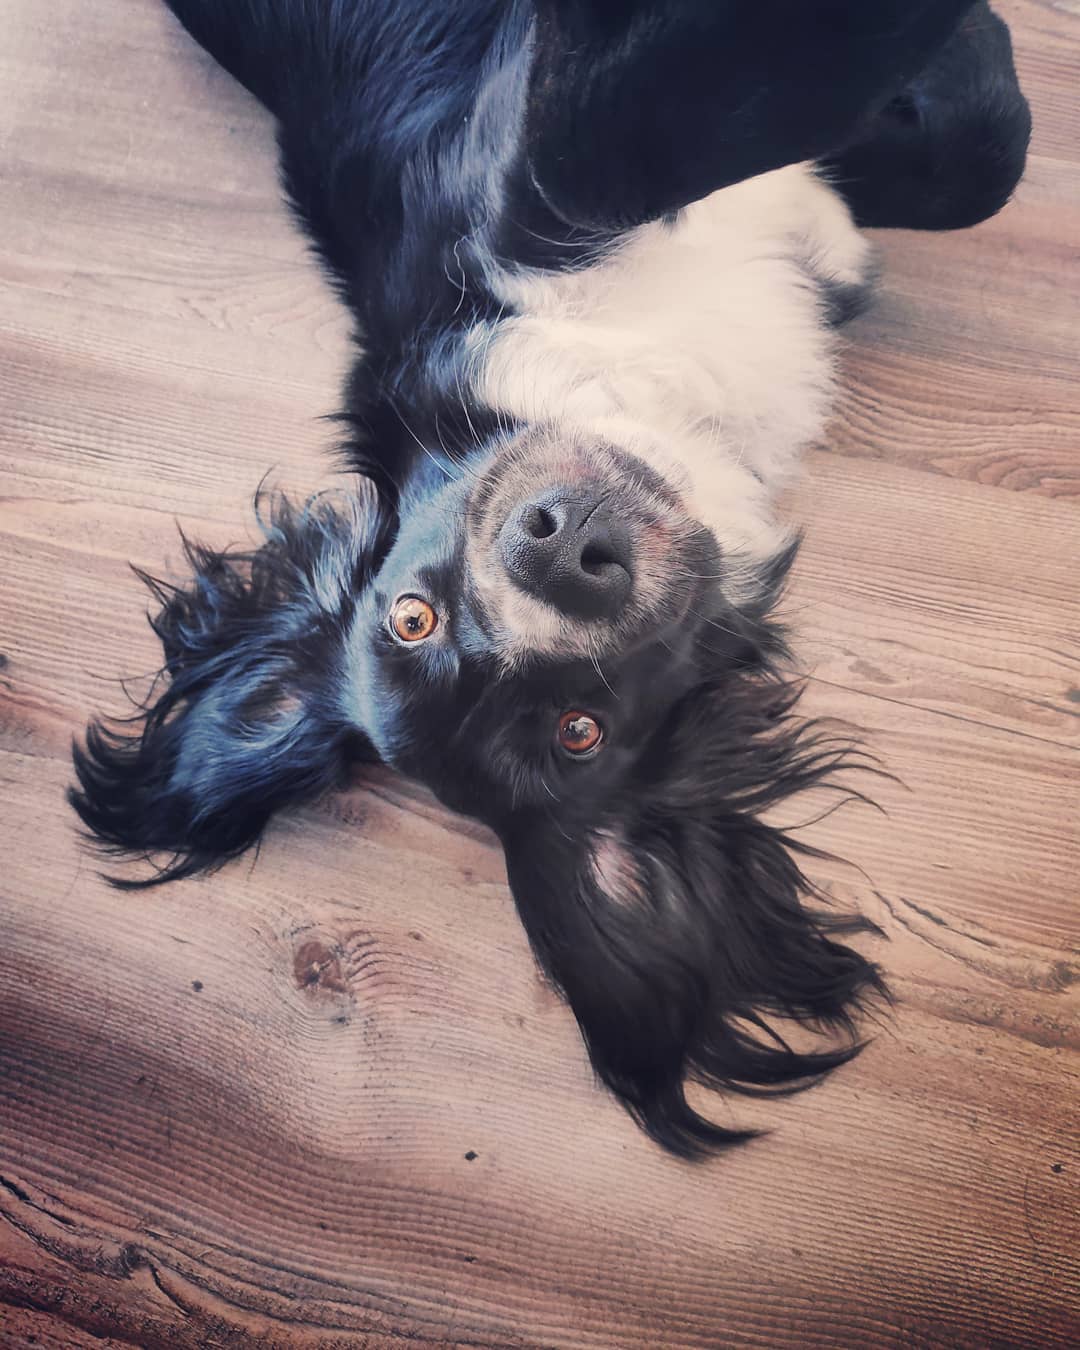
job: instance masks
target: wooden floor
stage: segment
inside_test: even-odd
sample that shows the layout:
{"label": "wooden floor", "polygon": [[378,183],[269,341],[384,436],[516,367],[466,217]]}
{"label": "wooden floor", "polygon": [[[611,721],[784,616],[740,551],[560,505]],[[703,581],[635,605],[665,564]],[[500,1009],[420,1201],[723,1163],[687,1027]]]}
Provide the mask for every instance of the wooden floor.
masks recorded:
{"label": "wooden floor", "polygon": [[771,1137],[700,1167],[665,1157],[592,1082],[571,1018],[536,977],[492,840],[388,775],[275,826],[257,863],[136,897],[107,890],[79,845],[63,796],[71,737],[94,709],[124,707],[118,679],[149,673],[158,656],[128,559],[158,571],[180,564],[175,522],[217,544],[247,536],[252,491],[267,468],[293,488],[330,481],[327,458],[348,327],[279,204],[268,121],[179,31],[157,0],[0,0],[0,1015],[0,1344],[6,1346],[489,1346],[692,1347],[1065,1346],[1080,1337],[1080,1151],[1077,1144],[1080,651],[1080,14],[1070,0],[1001,0],[1036,117],[1035,155],[1017,200],[997,220],[964,235],[883,238],[887,270],[880,304],[851,330],[842,407],[793,507],[809,528],[790,609],[812,677],[811,706],[855,722],[902,783],[879,788],[887,814],[843,811],[809,833],[863,868],[830,878],[882,922],[892,941],[877,945],[900,1001],[864,1058],[806,1097],[772,1107],[713,1100],[718,1117],[775,1126]]}

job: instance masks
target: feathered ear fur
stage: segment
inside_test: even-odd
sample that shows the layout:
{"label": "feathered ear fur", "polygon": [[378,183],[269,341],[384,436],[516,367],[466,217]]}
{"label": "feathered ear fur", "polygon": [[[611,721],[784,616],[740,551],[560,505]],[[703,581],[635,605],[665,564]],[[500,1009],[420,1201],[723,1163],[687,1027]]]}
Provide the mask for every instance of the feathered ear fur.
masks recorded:
{"label": "feathered ear fur", "polygon": [[[701,1116],[685,1100],[685,1080],[751,1094],[799,1091],[858,1053],[852,1014],[869,994],[885,992],[876,967],[837,938],[875,926],[858,915],[829,912],[795,859],[811,851],[760,818],[765,810],[802,789],[825,782],[853,759],[845,744],[793,715],[798,692],[759,676],[739,675],[726,687],[690,696],[659,735],[638,779],[601,826],[575,830],[573,821],[536,818],[505,840],[512,888],[539,962],[574,1010],[596,1071],[653,1139],[678,1155],[691,1156],[747,1139],[752,1132],[724,1129]],[[834,1035],[832,1045],[809,1053],[794,1050],[769,1018],[787,1019]]]}
{"label": "feathered ear fur", "polygon": [[278,498],[263,526],[267,542],[252,552],[219,553],[184,540],[194,579],[182,589],[140,574],[162,607],[150,621],[164,647],[164,666],[137,715],[110,725],[95,719],[73,754],[79,786],[69,791],[70,802],[106,852],[168,858],[149,880],[116,882],[124,886],[151,885],[217,866],[255,844],[271,815],[279,808],[309,798],[338,783],[350,759],[375,755],[339,706],[340,667],[349,621],[383,547],[386,522],[372,495],[350,494],[339,507],[323,495],[298,511]]}

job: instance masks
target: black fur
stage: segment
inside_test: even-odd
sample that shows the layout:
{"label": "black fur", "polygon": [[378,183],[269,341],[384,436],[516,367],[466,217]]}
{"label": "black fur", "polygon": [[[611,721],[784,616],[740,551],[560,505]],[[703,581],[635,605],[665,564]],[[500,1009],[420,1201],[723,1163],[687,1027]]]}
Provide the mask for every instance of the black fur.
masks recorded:
{"label": "black fur", "polygon": [[[750,1094],[797,1091],[858,1053],[852,1013],[871,994],[885,992],[876,968],[836,937],[874,929],[865,919],[806,904],[819,898],[797,865],[798,842],[762,822],[762,813],[794,793],[828,780],[850,759],[846,747],[793,716],[798,692],[765,672],[736,672],[688,695],[670,714],[603,815],[583,823],[575,811],[564,811],[555,830],[548,819],[522,816],[505,836],[511,885],[534,950],[574,1010],[597,1072],[648,1132],[671,1151],[688,1157],[749,1136],[707,1121],[685,1101],[684,1079]],[[798,1054],[769,1019],[792,1020],[842,1037],[831,1048]]]}
{"label": "black fur", "polygon": [[[876,966],[835,939],[874,926],[858,916],[828,912],[797,866],[798,843],[760,818],[769,808],[855,762],[847,746],[793,715],[799,691],[779,674],[786,653],[781,632],[761,614],[726,612],[596,672],[566,666],[541,668],[515,680],[492,681],[482,659],[399,684],[400,651],[387,642],[381,672],[356,664],[372,641],[358,636],[384,540],[379,513],[318,499],[302,512],[276,501],[261,550],[227,555],[188,545],[195,580],[184,590],[146,579],[162,607],[152,622],[165,650],[166,667],[141,716],[110,728],[95,723],[74,756],[81,787],[70,799],[86,825],[108,849],[159,860],[150,879],[117,881],[122,886],[152,885],[218,866],[257,842],[272,812],[339,786],[353,762],[383,756],[427,781],[443,800],[486,821],[502,836],[513,894],[538,960],[575,1011],[597,1072],[655,1139],[685,1157],[748,1136],[704,1120],[684,1099],[684,1078],[745,1092],[798,1090],[858,1052],[851,1014],[867,995],[883,990]],[[548,744],[550,715],[569,701],[581,700],[604,715],[614,739],[622,721],[634,734],[633,754],[601,758],[589,767],[560,764]],[[767,1018],[792,1019],[845,1038],[825,1051],[796,1053]],[[368,735],[356,702],[360,687],[378,689]],[[786,555],[769,583],[778,589],[792,555]],[[620,708],[606,681],[635,700]],[[432,726],[446,727],[445,742],[431,742]]]}
{"label": "black fur", "polygon": [[841,153],[825,161],[826,174],[842,190],[860,225],[931,229],[956,229],[973,225],[996,213],[1007,201],[1024,168],[1031,129],[1030,109],[1017,83],[1009,31],[984,0],[979,0],[932,62],[875,116],[864,133]]}
{"label": "black fur", "polygon": [[[448,805],[488,822],[504,842],[513,895],[539,961],[574,1010],[597,1073],[654,1139],[685,1156],[746,1137],[708,1122],[685,1101],[686,1079],[752,1093],[797,1089],[858,1051],[852,1015],[882,985],[875,966],[839,940],[872,924],[828,911],[798,868],[799,845],[764,819],[769,809],[803,789],[832,781],[851,756],[795,716],[797,690],[783,679],[784,640],[771,615],[793,551],[766,564],[738,606],[725,597],[731,561],[701,529],[672,534],[671,578],[651,610],[626,617],[602,666],[567,651],[510,661],[494,640],[466,549],[481,506],[497,490],[501,464],[533,455],[532,429],[506,426],[469,388],[470,341],[503,311],[490,286],[491,267],[572,268],[610,248],[626,225],[662,216],[717,187],[770,167],[829,152],[859,210],[888,214],[889,187],[875,171],[872,143],[893,154],[895,102],[931,89],[936,108],[955,63],[993,61],[1004,104],[992,124],[1010,148],[949,204],[950,174],[934,177],[933,222],[983,214],[1012,190],[1022,159],[1023,125],[1006,47],[949,38],[971,0],[864,0],[642,3],[527,0],[170,0],[181,21],[278,119],[285,188],[364,338],[343,411],[351,466],[371,482],[343,507],[319,499],[300,512],[277,502],[260,549],[230,556],[189,545],[194,580],[180,589],[151,581],[166,664],[140,715],[124,724],[93,723],[75,757],[74,809],[107,849],[152,860],[151,884],[212,868],[255,844],[273,812],[337,786],[354,760],[381,759],[427,783]],[[671,494],[642,463],[621,457],[607,505],[656,525],[672,514]],[[410,649],[394,639],[386,621],[396,596],[430,595],[444,617],[441,641]],[[607,727],[604,753],[571,762],[552,734],[561,712],[583,707]],[[815,1054],[791,1049],[776,1018],[840,1036]],[[960,106],[948,118],[950,147],[966,115]],[[971,77],[981,115],[989,80]]]}
{"label": "black fur", "polygon": [[184,541],[195,579],[186,590],[141,575],[162,607],[150,621],[163,646],[165,662],[143,709],[127,722],[90,724],[85,748],[75,747],[74,758],[81,789],[70,797],[85,824],[107,850],[154,859],[171,854],[148,881],[116,880],[123,887],[162,883],[218,866],[256,843],[271,815],[281,807],[340,785],[350,761],[376,758],[370,744],[341,708],[335,671],[342,633],[369,578],[379,546],[383,519],[358,495],[344,511],[318,500],[297,514],[282,500],[266,527],[267,543],[250,553],[221,554]]}
{"label": "black fur", "polygon": [[846,143],[873,114],[926,66],[973,0],[659,0],[630,4],[607,0],[538,0],[537,57],[531,88],[527,143],[534,177],[562,218],[580,226],[622,227],[654,219],[732,183],[797,161],[816,159]]}

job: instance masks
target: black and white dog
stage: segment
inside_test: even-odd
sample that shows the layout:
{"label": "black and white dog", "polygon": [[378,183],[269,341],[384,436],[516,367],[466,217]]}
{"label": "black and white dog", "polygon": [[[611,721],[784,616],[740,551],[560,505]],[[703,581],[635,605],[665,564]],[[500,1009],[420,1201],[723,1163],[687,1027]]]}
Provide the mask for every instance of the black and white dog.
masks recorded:
{"label": "black and white dog", "polygon": [[[165,673],[135,726],[92,724],[76,756],[75,809],[106,848],[160,860],[148,885],[216,866],[254,844],[274,811],[340,784],[353,762],[381,760],[427,784],[445,804],[489,823],[504,843],[512,891],[539,962],[575,1012],[596,1071],[655,1140],[686,1156],[745,1137],[707,1121],[685,1101],[686,1080],[759,1093],[799,1088],[856,1053],[852,1012],[881,983],[874,965],[837,939],[869,923],[816,908],[792,841],[762,817],[773,804],[832,775],[844,751],[798,718],[772,609],[796,547],[773,502],[800,449],[820,435],[831,397],[831,327],[866,298],[872,254],[855,223],[945,228],[975,223],[1003,205],[1022,172],[1030,125],[1003,23],[973,0],[169,0],[188,31],[277,116],[286,190],[358,325],[362,347],[345,395],[350,463],[361,477],[351,500],[273,507],[262,548],[240,557],[189,546],[195,579],[182,590],[155,583]],[[815,1054],[791,1049],[772,1018],[843,1033]]]}

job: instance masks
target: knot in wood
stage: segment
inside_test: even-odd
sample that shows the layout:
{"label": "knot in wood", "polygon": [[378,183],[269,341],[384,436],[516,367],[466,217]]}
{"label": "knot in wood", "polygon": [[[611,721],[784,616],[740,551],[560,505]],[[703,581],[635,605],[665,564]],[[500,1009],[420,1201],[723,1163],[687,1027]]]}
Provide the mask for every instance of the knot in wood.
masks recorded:
{"label": "knot in wood", "polygon": [[294,959],[294,976],[298,988],[314,992],[323,991],[333,994],[348,994],[348,987],[343,968],[340,949],[320,939],[308,939],[297,949]]}

